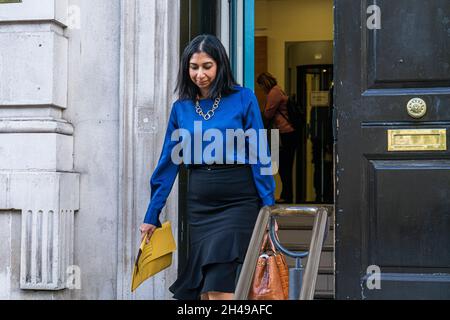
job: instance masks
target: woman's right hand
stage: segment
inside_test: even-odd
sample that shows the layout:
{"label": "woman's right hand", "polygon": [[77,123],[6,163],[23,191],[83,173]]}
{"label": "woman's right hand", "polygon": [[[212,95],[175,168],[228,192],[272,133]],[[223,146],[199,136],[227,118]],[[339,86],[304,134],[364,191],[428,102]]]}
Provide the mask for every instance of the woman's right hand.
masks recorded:
{"label": "woman's right hand", "polygon": [[146,244],[148,244],[151,237],[154,231],[157,227],[155,225],[143,223],[140,227],[139,229],[141,233],[141,243],[146,236]]}

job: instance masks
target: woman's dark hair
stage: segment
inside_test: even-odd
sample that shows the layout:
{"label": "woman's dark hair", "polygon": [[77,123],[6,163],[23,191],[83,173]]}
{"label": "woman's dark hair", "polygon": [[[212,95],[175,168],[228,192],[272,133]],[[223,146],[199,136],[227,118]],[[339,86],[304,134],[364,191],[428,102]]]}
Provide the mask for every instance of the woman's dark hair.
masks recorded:
{"label": "woman's dark hair", "polygon": [[257,77],[257,84],[259,84],[268,94],[273,87],[277,85],[277,81],[275,77],[269,73],[268,72],[264,72]]}
{"label": "woman's dark hair", "polygon": [[209,94],[209,98],[216,98],[220,95],[225,96],[234,92],[235,90],[233,87],[236,83],[232,74],[229,60],[225,48],[217,37],[208,34],[204,34],[196,37],[188,44],[183,53],[180,66],[177,84],[175,92],[177,92],[180,100],[188,99],[195,100],[197,96],[200,93],[199,89],[191,79],[189,74],[190,60],[194,54],[203,52],[210,56],[217,63],[217,75],[210,87]]}

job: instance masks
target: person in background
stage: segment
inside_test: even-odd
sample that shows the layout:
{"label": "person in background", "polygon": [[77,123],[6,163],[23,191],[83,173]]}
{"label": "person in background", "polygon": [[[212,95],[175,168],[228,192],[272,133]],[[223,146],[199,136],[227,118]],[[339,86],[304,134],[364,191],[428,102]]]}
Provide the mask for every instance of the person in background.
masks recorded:
{"label": "person in background", "polygon": [[275,203],[293,203],[293,165],[295,152],[299,143],[299,138],[297,132],[289,119],[287,107],[288,97],[283,90],[278,84],[276,78],[268,72],[264,72],[257,77],[257,83],[267,96],[263,115],[265,119],[271,122],[271,128],[279,130],[280,136],[280,148],[279,153],[280,157],[279,172],[282,183],[282,191],[280,197]]}

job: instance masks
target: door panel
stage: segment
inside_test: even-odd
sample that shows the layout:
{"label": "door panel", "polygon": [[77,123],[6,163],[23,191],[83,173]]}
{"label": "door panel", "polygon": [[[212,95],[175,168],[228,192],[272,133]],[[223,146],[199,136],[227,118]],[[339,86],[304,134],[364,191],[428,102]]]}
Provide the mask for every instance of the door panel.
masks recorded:
{"label": "door panel", "polygon": [[[419,272],[421,268],[434,268],[433,272],[444,272],[450,265],[450,243],[448,239],[448,232],[450,228],[449,209],[446,205],[450,195],[448,184],[450,180],[450,160],[419,160],[413,162],[409,160],[368,160],[369,176],[367,180],[369,200],[374,201],[368,207],[368,223],[363,233],[369,234],[367,247],[373,244],[372,250],[368,250],[371,254],[367,263],[379,265],[382,270],[399,271],[408,268]],[[408,202],[408,210],[401,208]],[[421,186],[433,186],[433,188],[424,188]]]}
{"label": "door panel", "polygon": [[[335,0],[335,94],[337,150],[336,161],[336,295],[338,299],[450,299],[450,154],[448,146],[450,126],[450,3],[445,0],[421,0],[372,1]],[[389,151],[389,130],[420,130],[425,129],[445,129],[444,150],[420,150],[419,145],[431,142],[428,133],[416,132],[419,136],[398,139],[399,144],[412,143],[415,147],[406,151]],[[427,106],[427,113],[417,120],[408,114],[406,106],[412,98],[422,98]],[[370,290],[367,285],[367,267],[377,265],[381,272],[381,288]],[[381,9],[381,29],[368,29],[366,22],[371,15],[367,13],[367,8],[375,4]]]}
{"label": "door panel", "polygon": [[[449,57],[450,47],[450,18],[448,14],[449,3],[445,0],[424,1],[398,0],[383,0],[375,2],[381,9],[381,28],[379,33],[364,27],[367,49],[368,83],[370,88],[381,88],[392,87],[396,88],[434,86],[439,85],[450,86],[450,61]],[[369,0],[367,5],[371,4]]]}

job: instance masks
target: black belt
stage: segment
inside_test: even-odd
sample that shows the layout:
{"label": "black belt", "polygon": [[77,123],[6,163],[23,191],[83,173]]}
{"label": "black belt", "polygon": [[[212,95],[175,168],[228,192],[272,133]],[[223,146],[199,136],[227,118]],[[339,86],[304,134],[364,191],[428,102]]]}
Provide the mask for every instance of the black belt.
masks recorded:
{"label": "black belt", "polygon": [[188,165],[188,169],[193,170],[199,169],[206,170],[228,169],[235,168],[239,168],[248,167],[251,165],[245,164],[209,164],[211,165],[205,164],[190,164],[192,165]]}

